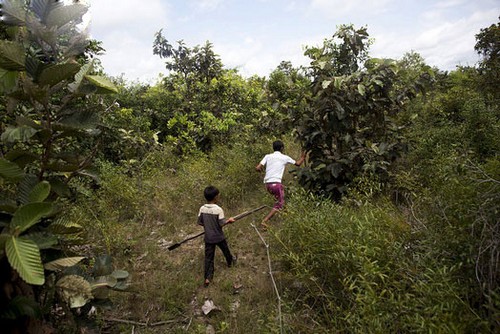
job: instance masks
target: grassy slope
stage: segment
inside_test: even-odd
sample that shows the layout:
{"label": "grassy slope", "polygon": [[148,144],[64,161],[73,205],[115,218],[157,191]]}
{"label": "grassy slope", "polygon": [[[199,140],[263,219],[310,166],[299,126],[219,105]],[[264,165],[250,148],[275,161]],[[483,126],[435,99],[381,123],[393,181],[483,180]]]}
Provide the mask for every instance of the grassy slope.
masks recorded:
{"label": "grassy slope", "polygon": [[[131,273],[133,285],[131,293],[116,293],[112,297],[116,307],[103,315],[103,319],[117,319],[130,321],[126,323],[115,321],[104,321],[102,329],[112,333],[130,332],[134,322],[153,324],[167,321],[157,326],[136,326],[143,333],[185,332],[186,327],[190,333],[205,333],[208,325],[212,325],[217,332],[252,333],[279,332],[278,303],[270,275],[266,248],[253,225],[257,226],[269,210],[265,209],[242,219],[224,229],[232,252],[238,255],[237,267],[228,268],[220,251],[216,252],[214,281],[208,288],[202,287],[204,248],[202,237],[188,242],[173,251],[168,251],[167,246],[203,231],[196,223],[197,212],[203,201],[200,189],[211,183],[220,187],[222,198],[220,203],[228,217],[259,206],[272,204],[272,198],[264,192],[261,177],[252,170],[261,157],[247,156],[245,161],[238,157],[240,163],[225,164],[227,170],[214,174],[208,171],[218,169],[217,163],[197,160],[185,164],[182,170],[162,173],[151,178],[154,182],[154,191],[150,193],[142,219],[119,223],[114,226],[115,234],[111,236],[116,267],[127,269]],[[204,316],[201,308],[208,298],[219,308]],[[271,238],[271,231],[261,233],[268,243]],[[282,218],[278,216],[274,219],[274,224],[280,225]],[[288,174],[285,182],[293,182]],[[237,183],[239,175],[241,182]]]}
{"label": "grassy slope", "polygon": [[[273,320],[272,316],[276,310],[276,298],[273,294],[271,282],[269,278],[266,250],[251,224],[258,224],[261,213],[252,217],[248,217],[225,229],[232,252],[238,254],[239,259],[236,268],[227,268],[222,254],[218,251],[216,255],[214,280],[208,288],[203,287],[203,239],[199,238],[189,242],[172,251],[167,251],[167,246],[176,241],[181,240],[190,234],[181,230],[172,235],[163,224],[144,225],[137,234],[144,242],[137,243],[131,251],[128,263],[123,265],[132,273],[134,292],[127,294],[117,294],[113,297],[118,307],[107,314],[107,317],[119,318],[152,323],[165,320],[175,319],[181,321],[170,326],[160,326],[149,329],[153,333],[164,333],[167,327],[172,331],[190,327],[193,333],[197,327],[202,333],[207,324],[211,324],[216,328],[230,327],[232,333],[261,333],[265,324]],[[221,311],[212,311],[208,316],[202,315],[201,308],[207,298],[211,300]],[[193,228],[197,233],[199,228]]]}

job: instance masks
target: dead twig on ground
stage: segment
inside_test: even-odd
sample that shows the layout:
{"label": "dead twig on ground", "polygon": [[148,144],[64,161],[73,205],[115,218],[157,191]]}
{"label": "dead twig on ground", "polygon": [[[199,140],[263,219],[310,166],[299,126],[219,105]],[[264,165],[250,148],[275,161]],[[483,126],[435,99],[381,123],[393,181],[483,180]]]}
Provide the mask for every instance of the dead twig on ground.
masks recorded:
{"label": "dead twig on ground", "polygon": [[185,322],[189,319],[187,318],[180,320],[175,319],[173,320],[161,321],[149,323],[150,322],[141,322],[132,320],[113,318],[103,318],[104,321],[128,324],[136,326],[149,327],[153,327],[171,324],[176,323]]}
{"label": "dead twig on ground", "polygon": [[263,243],[265,245],[267,254],[268,262],[269,272],[273,285],[274,290],[277,296],[278,302],[278,312],[280,331],[281,334],[283,333],[283,323],[282,319],[281,302],[281,298],[274,278],[271,261],[270,256],[269,245],[265,240],[257,228],[254,224],[250,224],[255,230]]}

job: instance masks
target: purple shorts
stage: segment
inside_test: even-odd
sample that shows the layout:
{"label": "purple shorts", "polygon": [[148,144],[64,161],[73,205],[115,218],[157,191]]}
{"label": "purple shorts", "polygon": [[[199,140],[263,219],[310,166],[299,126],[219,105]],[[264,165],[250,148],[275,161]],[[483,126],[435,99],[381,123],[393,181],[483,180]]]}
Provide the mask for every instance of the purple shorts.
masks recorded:
{"label": "purple shorts", "polygon": [[266,183],[265,185],[268,192],[273,195],[276,200],[276,201],[273,207],[274,209],[279,210],[283,208],[285,202],[284,197],[284,188],[282,184],[280,183]]}

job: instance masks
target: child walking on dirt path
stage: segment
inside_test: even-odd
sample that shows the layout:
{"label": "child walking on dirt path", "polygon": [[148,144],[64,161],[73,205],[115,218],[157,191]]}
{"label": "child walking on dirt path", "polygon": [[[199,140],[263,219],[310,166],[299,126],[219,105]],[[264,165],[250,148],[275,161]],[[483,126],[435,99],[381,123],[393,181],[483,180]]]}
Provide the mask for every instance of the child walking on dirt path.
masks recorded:
{"label": "child walking on dirt path", "polygon": [[285,202],[284,197],[284,187],[282,183],[282,179],[286,164],[293,164],[297,166],[301,166],[305,159],[306,153],[302,152],[300,158],[296,161],[287,155],[283,154],[284,148],[284,143],[278,140],[273,142],[273,149],[274,153],[266,155],[256,167],[256,170],[260,172],[265,168],[264,184],[268,192],[273,195],[276,201],[273,207],[267,216],[263,220],[261,223],[261,228],[266,229],[269,227],[268,222],[274,215],[277,212],[283,208]]}
{"label": "child walking on dirt path", "polygon": [[214,275],[214,260],[216,247],[220,248],[226,260],[228,267],[235,265],[237,259],[231,253],[224,235],[222,228],[223,225],[232,223],[236,220],[232,217],[225,220],[223,209],[219,206],[217,204],[220,194],[218,189],[213,186],[209,186],[204,189],[204,196],[207,201],[207,203],[200,208],[197,221],[199,225],[203,226],[205,231],[204,237],[205,245],[204,280],[205,288],[209,285]]}

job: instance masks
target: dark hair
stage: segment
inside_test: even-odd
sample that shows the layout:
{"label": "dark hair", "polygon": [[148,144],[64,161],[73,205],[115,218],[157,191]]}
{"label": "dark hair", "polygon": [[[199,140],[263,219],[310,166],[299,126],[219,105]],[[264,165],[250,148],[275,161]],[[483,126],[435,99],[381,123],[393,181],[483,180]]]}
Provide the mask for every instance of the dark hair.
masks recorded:
{"label": "dark hair", "polygon": [[204,196],[207,201],[211,201],[215,199],[215,197],[219,194],[219,190],[215,187],[213,186],[209,186],[204,189]]}
{"label": "dark hair", "polygon": [[273,150],[276,151],[280,151],[280,152],[284,149],[284,145],[282,141],[278,140],[277,140],[273,142]]}

